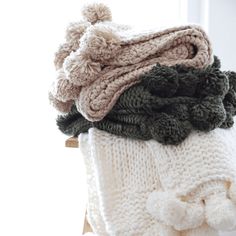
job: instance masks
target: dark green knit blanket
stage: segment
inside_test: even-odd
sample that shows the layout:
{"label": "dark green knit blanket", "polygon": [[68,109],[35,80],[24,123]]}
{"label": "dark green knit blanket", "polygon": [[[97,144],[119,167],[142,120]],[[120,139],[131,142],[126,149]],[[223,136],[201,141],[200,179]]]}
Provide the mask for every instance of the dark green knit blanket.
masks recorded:
{"label": "dark green knit blanket", "polygon": [[58,116],[57,121],[57,125],[62,132],[68,135],[78,136],[80,133],[87,132],[89,128],[95,127],[113,134],[131,138],[146,140],[154,139],[163,144],[178,144],[184,140],[192,130],[198,130],[207,132],[219,127],[222,128],[230,128],[233,124],[233,117],[236,113],[236,73],[230,71],[224,72],[220,70],[220,61],[215,57],[214,64],[204,69],[190,68],[182,65],[178,65],[169,67],[157,64],[152,70],[141,76],[141,82],[126,90],[120,97],[116,104],[108,115],[103,120],[96,122],[91,122],[85,119],[77,110],[75,104],[69,114]]}

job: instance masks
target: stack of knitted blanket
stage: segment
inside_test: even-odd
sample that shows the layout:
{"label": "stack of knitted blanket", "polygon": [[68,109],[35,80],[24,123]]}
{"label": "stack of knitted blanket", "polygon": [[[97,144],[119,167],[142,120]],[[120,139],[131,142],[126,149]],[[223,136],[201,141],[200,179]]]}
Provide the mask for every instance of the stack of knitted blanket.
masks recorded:
{"label": "stack of knitted blanket", "polygon": [[[59,116],[57,122],[60,129],[65,134],[77,136],[81,133],[87,132],[89,128],[94,127],[121,136],[145,140],[154,139],[164,144],[177,144],[183,141],[189,134],[193,130],[210,131],[217,127],[228,128],[233,125],[233,117],[236,113],[236,73],[232,72],[220,72],[219,65],[215,63],[205,69],[200,69],[190,68],[180,65],[170,67],[157,65],[150,71],[139,77],[141,82],[127,89],[120,97],[108,115],[100,121],[92,122],[88,120],[77,110],[76,105],[72,106],[71,110],[68,114]],[[218,62],[217,57],[214,62]]]}
{"label": "stack of knitted blanket", "polygon": [[66,42],[60,46],[55,58],[55,64],[58,75],[49,93],[50,102],[61,113],[57,119],[57,125],[62,132],[68,135],[79,136],[81,149],[86,166],[88,186],[88,219],[96,235],[194,236],[217,235],[219,230],[236,230],[236,130],[234,123],[236,112],[236,73],[231,71],[222,71],[219,59],[213,56],[211,45],[206,33],[198,26],[189,25],[162,30],[136,31],[129,26],[116,24],[111,21],[111,12],[105,5],[96,3],[83,8],[84,21],[69,24],[66,34]]}

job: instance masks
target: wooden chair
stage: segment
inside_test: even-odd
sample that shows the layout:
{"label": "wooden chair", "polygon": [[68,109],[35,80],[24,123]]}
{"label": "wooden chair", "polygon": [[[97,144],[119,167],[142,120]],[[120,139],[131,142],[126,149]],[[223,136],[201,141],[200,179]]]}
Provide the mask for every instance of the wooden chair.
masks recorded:
{"label": "wooden chair", "polygon": [[[65,142],[65,146],[71,148],[79,148],[79,143],[78,138],[72,137],[70,138],[68,138]],[[86,210],[84,218],[83,233],[84,234],[88,232],[93,232],[91,227],[87,220],[87,212]]]}

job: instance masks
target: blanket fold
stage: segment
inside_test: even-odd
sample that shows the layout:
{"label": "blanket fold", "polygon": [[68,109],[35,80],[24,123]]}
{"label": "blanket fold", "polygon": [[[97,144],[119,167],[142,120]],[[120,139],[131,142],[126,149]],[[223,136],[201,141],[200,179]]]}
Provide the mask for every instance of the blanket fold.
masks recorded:
{"label": "blanket fold", "polygon": [[[108,114],[115,104],[122,93],[135,84],[140,82],[140,75],[152,69],[158,63],[169,66],[178,64],[182,64],[188,67],[205,68],[213,63],[213,57],[211,45],[205,32],[199,26],[191,25],[170,28],[163,30],[157,29],[140,32],[128,27],[118,25],[110,21],[97,21],[93,24],[82,22],[71,25],[67,32],[67,42],[61,48],[57,54],[56,60],[57,68],[60,68],[59,77],[50,93],[50,99],[53,105],[62,112],[69,112],[71,101],[75,101],[79,112],[87,119],[91,121],[98,121],[104,118]],[[78,91],[69,97],[65,95],[68,91],[68,86],[71,91]]]}
{"label": "blanket fold", "polygon": [[91,122],[85,119],[77,110],[75,105],[72,106],[72,110],[67,114],[58,117],[57,122],[59,129],[66,134],[77,136],[82,132],[86,132],[91,126],[118,135],[126,137],[145,140],[154,139],[164,144],[176,144],[180,143],[189,135],[192,130],[210,131],[218,127],[225,128],[233,127],[233,117],[236,113],[236,85],[236,73],[232,72],[223,72],[217,67],[217,58],[215,58],[216,63],[205,69],[196,69],[178,65],[170,67],[157,65],[150,71],[140,77],[141,82],[128,89],[121,95],[116,104],[107,116],[103,120],[96,122]]}

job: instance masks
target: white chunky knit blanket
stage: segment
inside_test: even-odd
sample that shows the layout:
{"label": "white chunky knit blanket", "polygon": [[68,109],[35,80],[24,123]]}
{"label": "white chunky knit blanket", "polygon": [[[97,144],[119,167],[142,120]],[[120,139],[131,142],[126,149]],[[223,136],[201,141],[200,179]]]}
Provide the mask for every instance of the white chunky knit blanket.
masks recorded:
{"label": "white chunky knit blanket", "polygon": [[236,128],[234,127],[228,130],[220,129],[207,133],[195,132],[179,146],[165,146],[153,141],[142,141],[122,138],[93,128],[89,130],[89,134],[80,134],[80,142],[81,150],[84,156],[87,173],[88,187],[88,219],[95,233],[99,235],[155,235],[157,231],[164,231],[166,236],[217,235],[217,230],[233,230],[236,226],[236,192],[234,183],[236,172],[235,162],[236,158]]}

